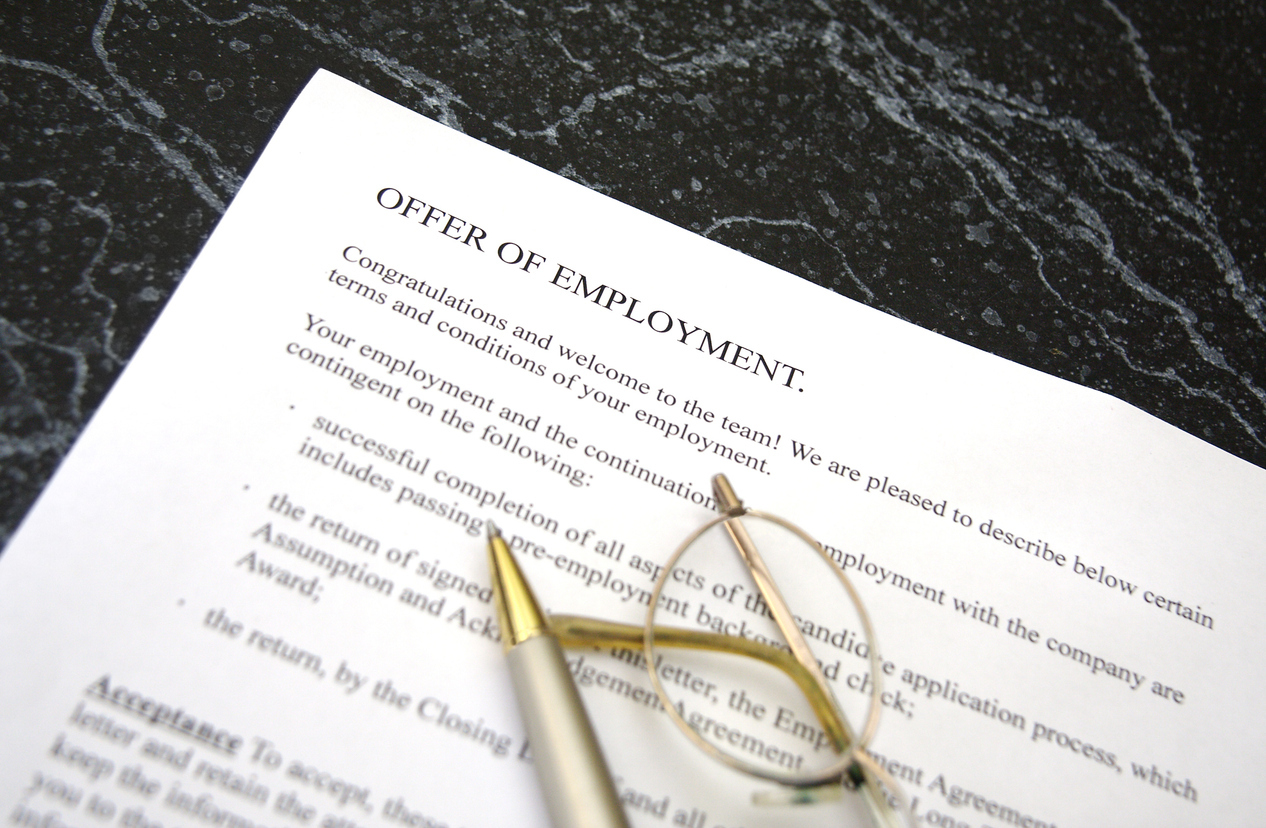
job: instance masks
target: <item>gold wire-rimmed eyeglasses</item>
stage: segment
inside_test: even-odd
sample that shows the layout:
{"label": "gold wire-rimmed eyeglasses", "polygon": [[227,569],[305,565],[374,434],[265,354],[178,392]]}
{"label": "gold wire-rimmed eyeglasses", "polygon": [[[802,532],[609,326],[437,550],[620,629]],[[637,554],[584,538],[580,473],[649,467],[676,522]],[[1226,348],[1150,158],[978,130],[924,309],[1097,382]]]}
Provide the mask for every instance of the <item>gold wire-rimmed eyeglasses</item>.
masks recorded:
{"label": "gold wire-rimmed eyeglasses", "polygon": [[[809,803],[835,799],[843,789],[858,790],[875,825],[894,828],[911,823],[907,800],[895,780],[866,752],[876,733],[882,708],[881,663],[869,615],[845,573],[806,532],[781,518],[744,507],[724,474],[712,479],[718,515],[687,537],[663,566],[651,595],[644,627],[572,615],[550,615],[550,625],[562,646],[641,649],[653,688],[668,715],[691,742],[718,761],[749,776],[779,784],[782,788],[753,795],[759,804]],[[835,691],[866,689],[867,704],[861,734],[853,732]],[[847,657],[866,659],[870,676],[861,688],[841,681],[841,660]],[[783,594],[795,595],[800,613],[793,612]],[[839,601],[841,586],[849,602]]]}

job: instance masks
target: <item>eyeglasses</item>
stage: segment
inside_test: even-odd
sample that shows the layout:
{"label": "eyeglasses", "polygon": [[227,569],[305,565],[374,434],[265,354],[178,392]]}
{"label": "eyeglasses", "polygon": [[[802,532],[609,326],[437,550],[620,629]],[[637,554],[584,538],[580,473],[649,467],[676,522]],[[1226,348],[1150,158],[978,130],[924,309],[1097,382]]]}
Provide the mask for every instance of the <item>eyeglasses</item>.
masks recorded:
{"label": "eyeglasses", "polygon": [[[712,479],[718,515],[694,532],[678,547],[657,577],[644,627],[570,615],[550,615],[551,627],[564,647],[641,648],[654,690],[667,714],[691,742],[718,761],[753,778],[780,784],[780,789],[753,794],[757,804],[809,803],[837,799],[845,788],[858,791],[876,827],[912,825],[908,803],[897,782],[866,752],[877,730],[881,709],[881,663],[869,615],[844,572],[807,533],[781,518],[744,507],[723,474]],[[856,695],[865,698],[864,724],[859,735],[850,726],[844,708],[857,708]],[[860,661],[869,665],[865,678],[847,668]],[[796,598],[795,613],[783,594]],[[852,704],[842,705],[838,695],[845,695]]]}

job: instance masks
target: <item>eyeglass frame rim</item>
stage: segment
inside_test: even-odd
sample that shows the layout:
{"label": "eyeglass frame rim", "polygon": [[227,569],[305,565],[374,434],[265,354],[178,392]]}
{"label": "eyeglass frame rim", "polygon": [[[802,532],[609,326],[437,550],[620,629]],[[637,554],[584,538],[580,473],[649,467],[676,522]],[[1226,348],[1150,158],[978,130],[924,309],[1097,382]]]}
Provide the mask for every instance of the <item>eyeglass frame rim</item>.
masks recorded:
{"label": "eyeglass frame rim", "polygon": [[[758,778],[797,788],[812,787],[843,780],[875,736],[882,707],[882,671],[877,642],[868,613],[853,584],[814,538],[798,526],[779,516],[742,506],[717,515],[690,534],[677,548],[666,563],[651,593],[643,636],[643,647],[648,672],[653,688],[669,716],[683,733],[698,747],[718,761],[736,770]],[[852,743],[837,762],[814,774],[794,775],[772,771],[747,762],[721,750],[705,739],[678,712],[655,669],[654,621],[658,602],[670,574],[687,548],[707,531],[729,520],[749,516],[769,521],[790,531],[814,549],[837,575],[849,596],[858,615],[868,644],[872,686],[865,724],[860,736],[851,733]],[[837,707],[836,712],[846,734],[851,730],[845,713]],[[834,694],[823,688],[826,699],[834,701]]]}

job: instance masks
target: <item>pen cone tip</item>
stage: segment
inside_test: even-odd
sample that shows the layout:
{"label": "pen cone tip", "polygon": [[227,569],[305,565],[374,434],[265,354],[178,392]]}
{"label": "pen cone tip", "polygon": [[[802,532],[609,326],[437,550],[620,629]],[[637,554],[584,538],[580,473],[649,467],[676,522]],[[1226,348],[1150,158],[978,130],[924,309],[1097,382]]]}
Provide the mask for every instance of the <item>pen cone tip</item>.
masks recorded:
{"label": "pen cone tip", "polygon": [[493,523],[487,521],[489,562],[498,620],[501,627],[503,650],[507,652],[514,646],[530,638],[550,632],[548,622],[511,551]]}

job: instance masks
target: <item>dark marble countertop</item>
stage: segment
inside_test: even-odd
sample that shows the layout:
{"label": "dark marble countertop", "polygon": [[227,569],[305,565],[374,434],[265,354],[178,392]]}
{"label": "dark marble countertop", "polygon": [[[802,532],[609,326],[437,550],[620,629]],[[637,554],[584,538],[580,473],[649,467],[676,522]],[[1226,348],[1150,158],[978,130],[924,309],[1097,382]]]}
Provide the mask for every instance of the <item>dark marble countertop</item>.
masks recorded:
{"label": "dark marble countertop", "polygon": [[1262,114],[1266,107],[1266,14],[1262,3],[1153,4],[1132,0],[949,2],[835,0],[711,3],[360,2],[356,3],[137,0],[21,2],[0,1],[0,544],[16,526],[156,318],[294,96],[318,67],[328,68],[406,106],[606,194],[906,320],[1038,369],[1112,394],[1251,462],[1266,466],[1266,210]]}

